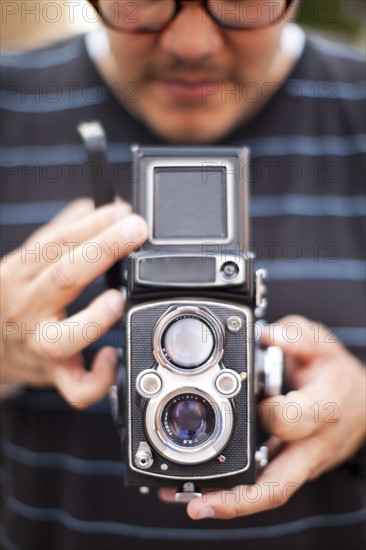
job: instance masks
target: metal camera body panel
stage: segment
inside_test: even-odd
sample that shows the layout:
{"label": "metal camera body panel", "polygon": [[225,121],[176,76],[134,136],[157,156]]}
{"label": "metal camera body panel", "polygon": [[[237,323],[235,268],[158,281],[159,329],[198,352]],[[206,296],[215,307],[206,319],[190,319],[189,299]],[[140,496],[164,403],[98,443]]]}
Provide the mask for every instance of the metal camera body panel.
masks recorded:
{"label": "metal camera body panel", "polygon": [[256,297],[253,268],[253,257],[243,249],[249,241],[249,187],[248,176],[249,156],[247,148],[229,147],[132,147],[138,177],[134,183],[134,210],[148,221],[149,237],[139,251],[131,255],[125,264],[124,273],[126,292],[126,331],[125,360],[127,376],[124,390],[119,390],[120,407],[124,412],[127,483],[148,486],[180,485],[188,480],[203,486],[232,486],[237,483],[255,483],[255,423],[254,314]]}
{"label": "metal camera body panel", "polygon": [[[126,263],[125,283],[130,304],[161,297],[181,297],[202,296],[249,303],[253,294],[253,258],[244,248],[249,241],[249,152],[247,148],[230,147],[144,147],[132,146],[136,171],[133,192],[133,209],[148,222],[149,237],[142,247]],[[227,276],[223,268],[237,265],[237,272]]]}

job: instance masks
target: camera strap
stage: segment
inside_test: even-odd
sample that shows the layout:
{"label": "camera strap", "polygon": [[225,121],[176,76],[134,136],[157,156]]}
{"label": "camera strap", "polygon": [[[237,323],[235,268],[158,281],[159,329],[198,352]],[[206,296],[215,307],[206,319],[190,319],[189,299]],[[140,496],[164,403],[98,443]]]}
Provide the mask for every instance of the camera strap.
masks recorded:
{"label": "camera strap", "polygon": [[[81,137],[87,153],[87,163],[90,168],[95,168],[96,175],[93,179],[92,197],[96,208],[114,201],[116,197],[116,193],[110,171],[108,159],[108,144],[105,132],[100,122],[96,121],[80,123],[77,128],[78,132]],[[108,270],[106,274],[107,287],[118,288],[120,284],[120,270],[118,262]]]}

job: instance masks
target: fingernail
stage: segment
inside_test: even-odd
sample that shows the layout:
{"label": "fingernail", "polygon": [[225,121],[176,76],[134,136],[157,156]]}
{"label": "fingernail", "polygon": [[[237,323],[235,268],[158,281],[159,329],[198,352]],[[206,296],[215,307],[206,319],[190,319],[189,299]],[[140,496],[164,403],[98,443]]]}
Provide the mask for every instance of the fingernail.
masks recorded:
{"label": "fingernail", "polygon": [[116,366],[118,362],[118,353],[117,349],[111,349],[109,354],[108,354],[106,359],[113,368],[116,367]]}
{"label": "fingernail", "polygon": [[195,519],[201,519],[213,517],[215,513],[213,509],[210,507],[205,507],[201,509],[195,517]]}
{"label": "fingernail", "polygon": [[108,297],[107,302],[110,308],[113,312],[117,314],[121,314],[123,310],[124,302],[123,298],[121,294],[114,293]]}
{"label": "fingernail", "polygon": [[121,225],[122,233],[124,238],[131,241],[139,240],[145,233],[145,225],[143,221],[138,217],[133,215],[124,219]]}

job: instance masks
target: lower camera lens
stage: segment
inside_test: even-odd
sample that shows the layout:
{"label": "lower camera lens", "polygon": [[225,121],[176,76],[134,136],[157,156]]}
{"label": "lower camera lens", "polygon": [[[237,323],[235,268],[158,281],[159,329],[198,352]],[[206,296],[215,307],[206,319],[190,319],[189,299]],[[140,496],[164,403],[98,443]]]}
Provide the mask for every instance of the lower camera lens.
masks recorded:
{"label": "lower camera lens", "polygon": [[183,447],[191,447],[199,445],[209,438],[215,427],[215,414],[213,408],[203,397],[193,394],[182,395],[177,396],[170,400],[164,409],[163,414],[163,425],[166,432],[170,439]]}
{"label": "lower camera lens", "polygon": [[214,347],[214,337],[211,328],[199,318],[192,316],[187,316],[183,317],[179,317],[170,324],[166,330],[163,337],[163,350],[169,359],[176,365],[185,368],[191,368],[200,366],[206,362],[212,354]]}

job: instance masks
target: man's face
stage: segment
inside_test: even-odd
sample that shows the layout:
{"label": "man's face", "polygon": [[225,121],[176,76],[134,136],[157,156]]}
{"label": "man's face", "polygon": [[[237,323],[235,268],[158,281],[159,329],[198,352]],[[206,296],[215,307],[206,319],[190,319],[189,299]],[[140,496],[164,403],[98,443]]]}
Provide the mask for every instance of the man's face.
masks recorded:
{"label": "man's face", "polygon": [[283,20],[271,27],[253,30],[232,30],[219,27],[204,11],[199,3],[188,0],[174,20],[162,32],[147,34],[129,34],[107,29],[111,47],[109,62],[108,79],[119,83],[119,90],[126,90],[125,106],[135,116],[143,121],[156,133],[169,141],[187,143],[210,142],[221,137],[237,124],[251,116],[264,101],[271,84],[278,82],[283,78],[282,73],[287,67],[280,50],[280,37],[285,21]]}

